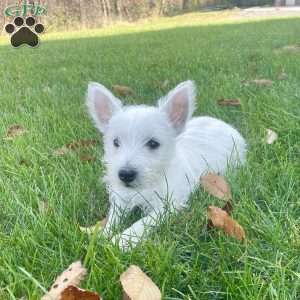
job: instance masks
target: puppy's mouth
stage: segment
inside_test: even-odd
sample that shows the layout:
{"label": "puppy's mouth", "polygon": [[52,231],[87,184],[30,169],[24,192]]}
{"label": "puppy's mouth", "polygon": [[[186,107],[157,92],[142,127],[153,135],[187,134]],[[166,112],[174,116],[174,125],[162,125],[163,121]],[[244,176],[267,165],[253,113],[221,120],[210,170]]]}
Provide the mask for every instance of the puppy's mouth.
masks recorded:
{"label": "puppy's mouth", "polygon": [[123,182],[123,186],[126,188],[131,189],[137,189],[139,186],[139,184],[137,180],[135,180],[135,181],[127,183]]}
{"label": "puppy's mouth", "polygon": [[136,184],[130,183],[124,183],[125,187],[130,188],[135,188],[136,186]]}

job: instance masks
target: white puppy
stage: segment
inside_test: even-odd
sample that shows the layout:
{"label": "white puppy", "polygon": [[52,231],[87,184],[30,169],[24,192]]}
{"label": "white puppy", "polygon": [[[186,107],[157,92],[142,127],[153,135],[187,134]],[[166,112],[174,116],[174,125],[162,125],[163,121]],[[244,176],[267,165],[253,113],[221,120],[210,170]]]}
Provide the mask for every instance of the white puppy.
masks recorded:
{"label": "white puppy", "polygon": [[107,170],[107,174],[105,178],[110,198],[110,208],[105,233],[110,233],[113,226],[119,224],[122,212],[127,212],[138,206],[143,209],[145,216],[119,235],[113,236],[113,242],[119,242],[119,246],[124,250],[130,245],[135,245],[148,230],[148,228],[155,225],[168,207],[177,210],[185,206],[191,193],[199,183],[200,176],[210,170],[216,172],[223,173],[229,165],[234,166],[244,162],[246,154],[246,143],[237,130],[222,121],[209,117],[203,117],[191,118],[195,108],[196,90],[193,81],[187,81],[180,84],[163,98],[158,101],[158,106],[153,107],[144,105],[130,106],[122,106],[122,102],[103,86],[97,83],[90,83],[88,88],[87,103],[88,108],[97,128],[104,134],[104,160]]}

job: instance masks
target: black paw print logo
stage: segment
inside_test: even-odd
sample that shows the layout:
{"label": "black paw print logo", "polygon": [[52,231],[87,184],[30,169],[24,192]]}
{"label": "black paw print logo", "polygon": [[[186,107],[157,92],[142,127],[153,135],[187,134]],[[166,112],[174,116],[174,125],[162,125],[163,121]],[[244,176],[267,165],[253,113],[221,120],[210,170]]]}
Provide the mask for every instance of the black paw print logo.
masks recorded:
{"label": "black paw print logo", "polygon": [[24,44],[26,44],[32,47],[36,47],[39,43],[38,33],[39,34],[40,34],[44,32],[44,26],[40,23],[36,23],[36,19],[30,16],[25,19],[25,20],[21,17],[16,17],[13,22],[14,23],[10,23],[5,26],[5,31],[9,34],[11,35],[11,43],[13,47],[18,47]]}

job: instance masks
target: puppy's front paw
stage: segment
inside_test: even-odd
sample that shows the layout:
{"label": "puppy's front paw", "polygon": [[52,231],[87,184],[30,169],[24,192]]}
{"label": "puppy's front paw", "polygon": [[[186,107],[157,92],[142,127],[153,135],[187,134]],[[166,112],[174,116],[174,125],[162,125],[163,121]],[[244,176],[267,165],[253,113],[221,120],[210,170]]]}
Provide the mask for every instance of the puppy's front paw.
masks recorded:
{"label": "puppy's front paw", "polygon": [[111,240],[114,245],[118,245],[120,249],[121,250],[125,252],[128,251],[136,246],[138,242],[138,238],[127,234],[125,232],[119,235],[115,235]]}
{"label": "puppy's front paw", "polygon": [[118,245],[119,249],[125,252],[129,250],[130,248],[127,240],[126,239],[122,239],[120,235],[118,236],[114,236],[111,241],[114,245]]}

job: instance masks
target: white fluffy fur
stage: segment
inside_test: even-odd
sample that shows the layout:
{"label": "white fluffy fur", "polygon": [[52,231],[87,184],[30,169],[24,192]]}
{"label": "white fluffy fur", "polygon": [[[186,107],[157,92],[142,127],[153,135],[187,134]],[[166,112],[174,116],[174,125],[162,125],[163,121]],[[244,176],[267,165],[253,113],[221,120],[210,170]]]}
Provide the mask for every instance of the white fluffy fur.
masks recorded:
{"label": "white fluffy fur", "polygon": [[[198,185],[200,176],[209,170],[224,173],[229,165],[236,166],[245,161],[246,151],[246,143],[237,130],[220,120],[209,117],[203,117],[191,118],[195,108],[196,89],[192,81],[187,81],[180,84],[160,100],[157,107],[143,105],[122,107],[121,101],[103,86],[96,83],[89,84],[87,99],[87,105],[90,113],[97,127],[104,134],[104,159],[107,169],[105,180],[109,193],[111,205],[105,230],[106,235],[110,233],[113,226],[119,224],[122,212],[127,212],[138,206],[144,210],[146,216],[121,233],[113,238],[114,243],[118,241],[121,248],[125,249],[130,245],[135,245],[148,230],[152,226],[156,224],[161,216],[166,212],[166,202],[172,209],[177,210],[185,206],[191,193]],[[136,170],[138,174],[131,187],[127,187],[118,177],[119,170],[124,167]],[[161,144],[158,149],[149,149],[146,144],[152,137]],[[117,137],[121,146],[115,147],[113,141]]]}

